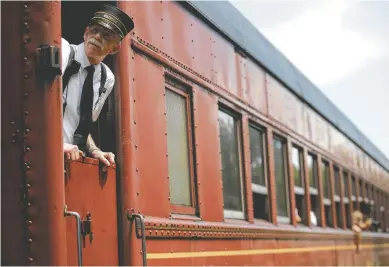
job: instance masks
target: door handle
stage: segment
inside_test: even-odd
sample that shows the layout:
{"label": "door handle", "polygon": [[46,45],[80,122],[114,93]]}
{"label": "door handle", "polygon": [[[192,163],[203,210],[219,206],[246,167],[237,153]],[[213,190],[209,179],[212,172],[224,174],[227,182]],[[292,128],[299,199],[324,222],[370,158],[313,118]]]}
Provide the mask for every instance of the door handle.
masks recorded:
{"label": "door handle", "polygon": [[76,218],[76,222],[77,240],[77,248],[78,262],[78,266],[82,266],[82,256],[81,237],[82,239],[81,227],[82,221],[81,223],[81,218],[79,214],[79,213],[71,211],[67,211],[67,207],[65,204],[64,215],[65,217],[72,216],[73,216]]}

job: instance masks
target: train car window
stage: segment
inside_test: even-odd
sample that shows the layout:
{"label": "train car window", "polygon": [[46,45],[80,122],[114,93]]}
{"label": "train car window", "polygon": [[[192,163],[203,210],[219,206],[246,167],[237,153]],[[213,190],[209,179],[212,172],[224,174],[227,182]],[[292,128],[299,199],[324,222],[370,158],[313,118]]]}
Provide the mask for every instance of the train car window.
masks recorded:
{"label": "train car window", "polygon": [[309,177],[309,193],[311,205],[311,213],[310,211],[311,223],[312,225],[317,226],[321,224],[320,219],[321,218],[320,213],[319,197],[318,190],[318,165],[317,158],[316,156],[312,154],[308,154],[307,161]]}
{"label": "train car window", "polygon": [[342,194],[341,189],[341,182],[340,171],[338,167],[334,165],[333,167],[334,175],[335,193],[334,197],[335,203],[335,207],[337,219],[337,226],[340,228],[344,227],[343,226],[343,222],[342,205],[341,198]]}
{"label": "train car window", "polygon": [[292,160],[295,186],[294,187],[294,194],[296,205],[297,212],[299,216],[301,219],[301,223],[307,224],[306,218],[307,218],[306,214],[305,197],[304,183],[303,160],[303,152],[301,148],[294,146],[292,148]]}
{"label": "train car window", "polygon": [[191,130],[191,117],[190,97],[186,92],[172,88],[166,88],[165,92],[166,102],[167,143],[168,155],[168,164],[170,191],[170,200],[173,205],[181,205],[187,207],[194,207],[194,195],[192,191],[194,178],[192,149]]}
{"label": "train car window", "polygon": [[351,182],[352,194],[351,199],[353,207],[354,212],[356,209],[357,211],[357,197],[356,190],[357,192],[356,187],[356,179],[353,175],[351,178]]}
{"label": "train car window", "polygon": [[288,179],[287,175],[286,154],[286,142],[280,138],[274,136],[273,140],[274,158],[275,179],[276,185],[276,192],[277,214],[277,218],[278,222],[283,223],[290,223],[289,200]]}
{"label": "train car window", "polygon": [[244,201],[242,192],[243,188],[241,150],[241,133],[240,120],[235,116],[225,110],[220,109],[218,115],[221,150],[222,172],[224,207],[224,217],[244,219],[243,206]]}
{"label": "train car window", "polygon": [[363,190],[363,183],[361,179],[359,179],[359,194],[358,201],[361,202],[363,201],[363,195],[364,197]]}
{"label": "train car window", "polygon": [[346,226],[351,229],[351,213],[350,208],[349,189],[348,178],[348,174],[347,172],[343,172],[343,188],[344,194],[343,201],[345,206],[345,210]]}
{"label": "train car window", "polygon": [[270,220],[270,213],[268,193],[267,171],[266,148],[265,149],[266,139],[265,132],[259,127],[252,125],[249,126],[250,144],[251,167],[252,183],[253,200],[254,212],[254,218],[259,219]]}
{"label": "train car window", "polygon": [[328,162],[324,161],[322,161],[322,173],[323,193],[324,197],[323,199],[326,224],[327,227],[333,227],[332,205],[331,199],[332,197],[330,175]]}

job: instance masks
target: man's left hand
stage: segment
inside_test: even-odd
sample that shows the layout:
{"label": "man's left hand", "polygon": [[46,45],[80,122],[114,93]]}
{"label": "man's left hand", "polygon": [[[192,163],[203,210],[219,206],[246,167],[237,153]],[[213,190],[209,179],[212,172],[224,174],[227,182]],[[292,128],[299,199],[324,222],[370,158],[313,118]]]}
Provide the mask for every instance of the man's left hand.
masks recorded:
{"label": "man's left hand", "polygon": [[92,156],[100,161],[105,165],[109,167],[110,166],[113,164],[115,164],[115,155],[111,152],[103,152],[99,150],[96,150],[92,152]]}

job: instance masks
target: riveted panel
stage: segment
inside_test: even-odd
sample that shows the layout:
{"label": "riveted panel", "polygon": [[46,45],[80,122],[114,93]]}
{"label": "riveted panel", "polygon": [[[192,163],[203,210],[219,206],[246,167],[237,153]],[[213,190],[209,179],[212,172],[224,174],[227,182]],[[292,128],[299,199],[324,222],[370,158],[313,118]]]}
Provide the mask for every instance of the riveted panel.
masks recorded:
{"label": "riveted panel", "polygon": [[219,142],[218,131],[219,131],[217,113],[218,115],[218,104],[216,96],[201,88],[197,87],[194,95],[195,143],[197,161],[197,187],[201,192],[199,199],[200,215],[203,220],[210,221],[223,221],[223,199],[221,183],[222,179],[220,169],[221,171],[220,140]]}
{"label": "riveted panel", "polygon": [[167,133],[165,115],[165,81],[163,69],[151,61],[140,55],[135,55],[135,69],[134,106],[135,118],[130,124],[135,130],[137,137],[134,146],[136,146],[136,176],[132,179],[137,179],[139,184],[139,192],[136,193],[139,200],[139,209],[141,213],[155,216],[168,217],[170,211],[169,190],[168,159],[166,133]]}
{"label": "riveted panel", "polygon": [[266,83],[265,78],[265,71],[250,59],[246,59],[246,63],[247,65],[245,77],[247,86],[246,87],[246,91],[244,94],[246,102],[257,110],[266,115],[267,115],[267,96],[265,84]]}
{"label": "riveted panel", "polygon": [[[116,167],[111,167],[105,172],[102,171],[98,164],[97,160],[88,159],[85,162],[79,161],[67,163],[67,172],[65,182],[65,201],[67,206],[67,210],[79,213],[82,220],[87,220],[88,212],[91,216],[91,229],[93,233],[93,238],[91,242],[90,235],[86,234],[82,240],[83,265],[108,265],[113,266],[119,264],[118,259],[118,249],[117,208],[116,185]],[[78,265],[77,248],[77,237],[76,222],[74,217],[67,217],[66,221],[67,247],[67,264],[74,266]]]}
{"label": "riveted panel", "polygon": [[60,96],[61,85],[59,77],[55,75],[45,78],[39,77],[36,61],[38,49],[42,44],[48,44],[60,48],[61,27],[60,20],[60,2],[25,2],[18,5],[22,14],[20,32],[15,28],[15,33],[22,45],[21,57],[19,62],[8,62],[21,66],[22,84],[21,110],[23,115],[21,119],[22,125],[20,129],[20,144],[22,159],[19,168],[23,171],[21,187],[24,197],[21,201],[25,207],[24,217],[27,229],[25,243],[27,247],[28,254],[23,260],[25,264],[48,265],[66,265],[66,256],[65,252],[66,240],[65,219],[63,215],[64,201],[62,135],[61,119],[62,115],[61,94]]}
{"label": "riveted panel", "polygon": [[22,26],[23,2],[5,2],[1,4],[1,13],[3,21],[7,21],[7,25],[2,22],[2,39],[7,38],[7,42],[2,41],[1,50],[2,57],[1,62],[2,76],[1,85],[2,89],[1,112],[1,163],[2,167],[1,172],[1,214],[2,218],[1,227],[1,255],[2,253],[1,265],[25,265],[27,257],[27,238],[26,233],[27,227],[24,214],[24,195],[22,184],[21,151],[22,147],[21,143],[23,134],[21,134],[23,114],[22,111],[22,103],[23,99],[22,84],[23,79],[22,66],[25,60],[22,56]]}

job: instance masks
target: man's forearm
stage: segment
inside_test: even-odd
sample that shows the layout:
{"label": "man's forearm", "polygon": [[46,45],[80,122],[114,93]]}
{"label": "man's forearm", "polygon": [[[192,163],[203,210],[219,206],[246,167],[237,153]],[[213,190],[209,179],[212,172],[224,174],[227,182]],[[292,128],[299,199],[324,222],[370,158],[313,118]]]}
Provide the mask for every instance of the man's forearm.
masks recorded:
{"label": "man's forearm", "polygon": [[90,153],[90,155],[93,151],[97,150],[100,150],[96,145],[91,135],[92,134],[89,134],[87,139],[86,146],[88,153]]}

